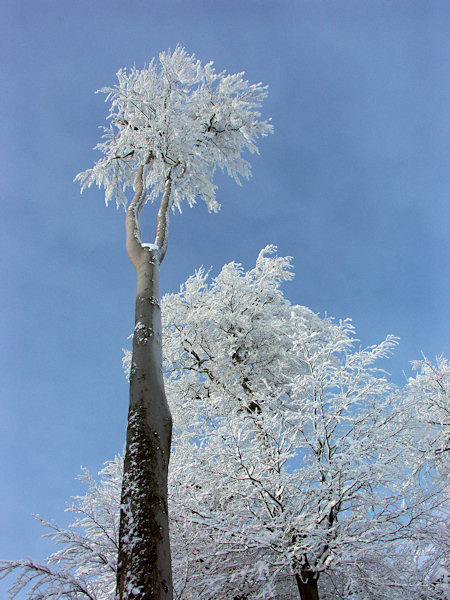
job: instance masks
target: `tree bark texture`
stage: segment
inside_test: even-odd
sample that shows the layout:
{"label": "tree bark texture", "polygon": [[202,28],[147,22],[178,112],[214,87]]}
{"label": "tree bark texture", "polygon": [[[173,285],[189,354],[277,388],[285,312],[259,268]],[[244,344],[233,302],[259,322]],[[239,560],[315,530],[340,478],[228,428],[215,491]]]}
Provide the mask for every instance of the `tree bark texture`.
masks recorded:
{"label": "tree bark texture", "polygon": [[296,581],[301,600],[319,600],[318,586],[318,582],[317,578],[307,573],[303,573],[303,577],[296,573],[295,576]]}
{"label": "tree bark texture", "polygon": [[119,534],[119,549],[116,596],[117,600],[173,600],[168,518],[168,496],[167,485],[171,440],[172,418],[165,394],[162,370],[162,354],[159,270],[162,254],[159,247],[141,244],[138,217],[144,201],[143,176],[144,165],[137,173],[134,199],[127,212],[126,222],[128,255],[137,272],[137,286],[136,309],[132,362],[130,376],[130,395]]}

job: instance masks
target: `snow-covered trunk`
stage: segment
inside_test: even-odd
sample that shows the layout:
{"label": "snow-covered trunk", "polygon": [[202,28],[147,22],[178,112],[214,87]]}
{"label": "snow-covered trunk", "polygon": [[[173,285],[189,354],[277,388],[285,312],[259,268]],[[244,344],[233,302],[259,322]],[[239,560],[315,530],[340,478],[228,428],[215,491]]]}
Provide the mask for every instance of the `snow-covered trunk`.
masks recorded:
{"label": "snow-covered trunk", "polygon": [[301,600],[319,600],[318,585],[317,577],[314,577],[307,572],[303,572],[302,575],[296,574],[295,577]]}
{"label": "snow-covered trunk", "polygon": [[[143,168],[138,172],[135,198],[127,211],[127,249],[130,259],[137,271],[137,286],[136,309],[132,362],[130,376],[130,397],[119,532],[119,549],[116,599],[121,600],[173,600],[168,520],[168,492],[167,485],[171,440],[172,418],[165,394],[162,370],[162,353],[159,270],[162,253],[158,246],[145,246],[140,243],[138,220],[144,193],[139,181],[143,173]],[[167,191],[170,197],[170,184]]]}

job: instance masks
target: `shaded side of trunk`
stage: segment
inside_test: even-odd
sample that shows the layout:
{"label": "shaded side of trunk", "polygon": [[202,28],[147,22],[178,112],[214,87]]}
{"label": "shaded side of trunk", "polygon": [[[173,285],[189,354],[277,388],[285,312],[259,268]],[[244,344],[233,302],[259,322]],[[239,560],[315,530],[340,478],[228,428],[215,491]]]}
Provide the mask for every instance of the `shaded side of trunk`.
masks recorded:
{"label": "shaded side of trunk", "polygon": [[318,581],[317,577],[314,577],[312,572],[304,570],[301,575],[297,573],[295,575],[297,585],[301,600],[319,600],[318,585]]}
{"label": "shaded side of trunk", "polygon": [[138,282],[132,364],[130,376],[130,398],[123,485],[122,489],[117,586],[116,597],[120,600],[172,600],[172,588],[167,497],[167,477],[170,452],[172,420],[165,394],[162,372],[161,323],[159,281],[159,250],[141,247],[138,257],[133,262],[137,270]]}

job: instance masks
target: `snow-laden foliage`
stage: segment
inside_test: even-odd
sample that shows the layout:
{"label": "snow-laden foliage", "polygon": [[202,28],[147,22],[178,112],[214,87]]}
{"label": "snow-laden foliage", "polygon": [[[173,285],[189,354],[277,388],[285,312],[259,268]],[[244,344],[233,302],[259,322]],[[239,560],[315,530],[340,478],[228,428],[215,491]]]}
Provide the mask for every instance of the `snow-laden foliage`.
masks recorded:
{"label": "snow-laden foliage", "polygon": [[216,73],[211,62],[204,65],[178,45],[174,52],[163,52],[144,69],[119,70],[117,74],[118,82],[117,86],[100,89],[111,103],[109,117],[111,124],[104,131],[104,141],[95,147],[104,155],[93,167],[77,175],[83,189],[94,183],[105,188],[105,203],[115,198],[117,204],[127,206],[126,188],[134,186],[138,166],[146,164],[144,182],[150,199],[155,199],[161,194],[168,176],[172,181],[173,206],[179,208],[183,198],[192,206],[198,196],[205,201],[210,211],[220,208],[215,198],[215,187],[212,181],[216,166],[226,171],[236,180],[250,177],[250,164],[240,156],[244,149],[257,153],[256,139],[273,131],[268,121],[260,120],[259,106],[267,94],[267,88],[260,83],[251,84],[243,78],[243,73],[228,75],[224,72]]}
{"label": "snow-laden foliage", "polygon": [[117,457],[112,461],[108,462],[100,472],[101,482],[97,483],[85,469],[79,479],[89,488],[84,496],[74,498],[74,502],[67,510],[74,514],[73,524],[66,530],[55,523],[46,521],[40,517],[36,517],[50,531],[44,536],[53,540],[59,549],[48,557],[45,563],[39,563],[30,559],[4,562],[0,563],[0,579],[14,571],[18,571],[19,575],[10,591],[10,597],[15,598],[22,590],[26,590],[25,599],[30,600],[113,600],[116,581],[116,566],[118,547],[118,534],[121,490],[123,471],[123,462],[121,457]]}
{"label": "snow-laden foliage", "polygon": [[427,525],[429,538],[434,541],[423,548],[420,560],[422,564],[427,566],[436,581],[436,589],[441,592],[439,598],[450,599],[450,565],[448,557],[450,556],[450,515],[448,510],[450,494],[450,365],[444,357],[437,358],[434,364],[424,356],[423,360],[413,361],[413,368],[416,372],[415,376],[410,378],[406,387],[404,404],[410,415],[410,431],[411,441],[419,455],[416,470],[416,480],[422,488],[434,491],[435,497],[446,501],[447,511],[443,510],[441,522],[429,521]]}
{"label": "snow-laden foliage", "polygon": [[[184,598],[225,599],[236,595],[250,599],[291,598],[294,576],[302,582],[324,581],[323,572],[340,583],[345,598],[420,598],[437,565],[415,564],[409,541],[414,539],[416,557],[433,525],[440,524],[442,495],[419,485],[413,477],[420,457],[411,443],[408,412],[403,409],[403,395],[376,366],[376,361],[390,354],[397,341],[391,337],[369,348],[359,349],[351,323],[322,319],[304,307],[291,305],[283,296],[279,284],[291,277],[288,260],[271,256],[271,246],[260,253],[255,269],[245,272],[238,264],[227,264],[211,283],[203,270],[189,279],[178,294],[164,298],[165,357],[168,397],[172,400],[175,430],[172,474],[172,519],[180,518],[185,540],[195,539],[183,553],[187,575]],[[408,555],[401,552],[408,544]]]}
{"label": "snow-laden foliage", "polygon": [[[377,359],[390,355],[397,341],[391,337],[369,348],[359,348],[351,322],[322,319],[305,307],[289,304],[280,287],[292,277],[289,259],[276,256],[272,246],[261,251],[254,269],[246,271],[236,263],[227,264],[214,280],[202,269],[188,279],[179,292],[163,299],[165,376],[174,418],[174,435],[169,494],[175,597],[184,600],[286,600],[299,597],[299,587],[318,584],[320,600],[443,600],[448,589],[445,562],[449,537],[445,527],[445,490],[435,468],[426,470],[422,441],[424,413],[410,406],[428,406],[435,393],[438,402],[446,361],[423,368],[404,390],[397,389],[376,366]],[[98,560],[100,550],[80,542],[78,563],[76,545],[70,537],[66,544],[75,560],[68,563],[62,550],[57,555],[61,568],[44,577],[37,564],[8,563],[7,569],[19,568],[23,578],[29,573],[62,591],[56,598],[114,600],[114,563],[117,520],[108,512],[95,516],[107,561]],[[121,470],[120,458],[114,461],[115,485],[92,485],[88,493],[118,511]],[[82,586],[90,585],[89,593],[65,590],[57,574],[68,574]],[[440,440],[444,425],[430,408],[425,426],[434,428],[434,440]],[[88,520],[83,527],[92,546]],[[108,501],[102,496],[104,490],[112,495]],[[443,449],[440,441],[433,448]]]}
{"label": "snow-laden foliage", "polygon": [[421,360],[413,362],[413,367],[416,372],[415,377],[409,379],[408,386],[411,406],[416,414],[417,421],[423,425],[422,447],[429,457],[439,460],[442,458],[444,464],[446,464],[445,453],[450,452],[450,366],[447,359],[443,357],[438,358],[435,366],[425,357]]}

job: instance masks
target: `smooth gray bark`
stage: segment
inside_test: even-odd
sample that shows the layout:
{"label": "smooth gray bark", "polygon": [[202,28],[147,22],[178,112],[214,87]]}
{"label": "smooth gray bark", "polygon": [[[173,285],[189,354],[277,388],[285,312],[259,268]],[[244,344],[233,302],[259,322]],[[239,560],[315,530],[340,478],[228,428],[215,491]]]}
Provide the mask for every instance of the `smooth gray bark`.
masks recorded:
{"label": "smooth gray bark", "polygon": [[133,338],[133,351],[130,378],[130,395],[119,535],[119,549],[116,596],[117,600],[172,600],[173,596],[168,519],[168,496],[167,483],[171,441],[172,418],[165,394],[162,370],[161,317],[160,304],[159,268],[167,247],[168,227],[168,216],[170,208],[171,182],[169,173],[159,211],[155,245],[150,247],[140,243],[139,214],[145,202],[144,175],[145,165],[140,166],[136,175],[135,196],[126,214],[127,248],[128,255],[137,272],[137,288],[135,326]]}

